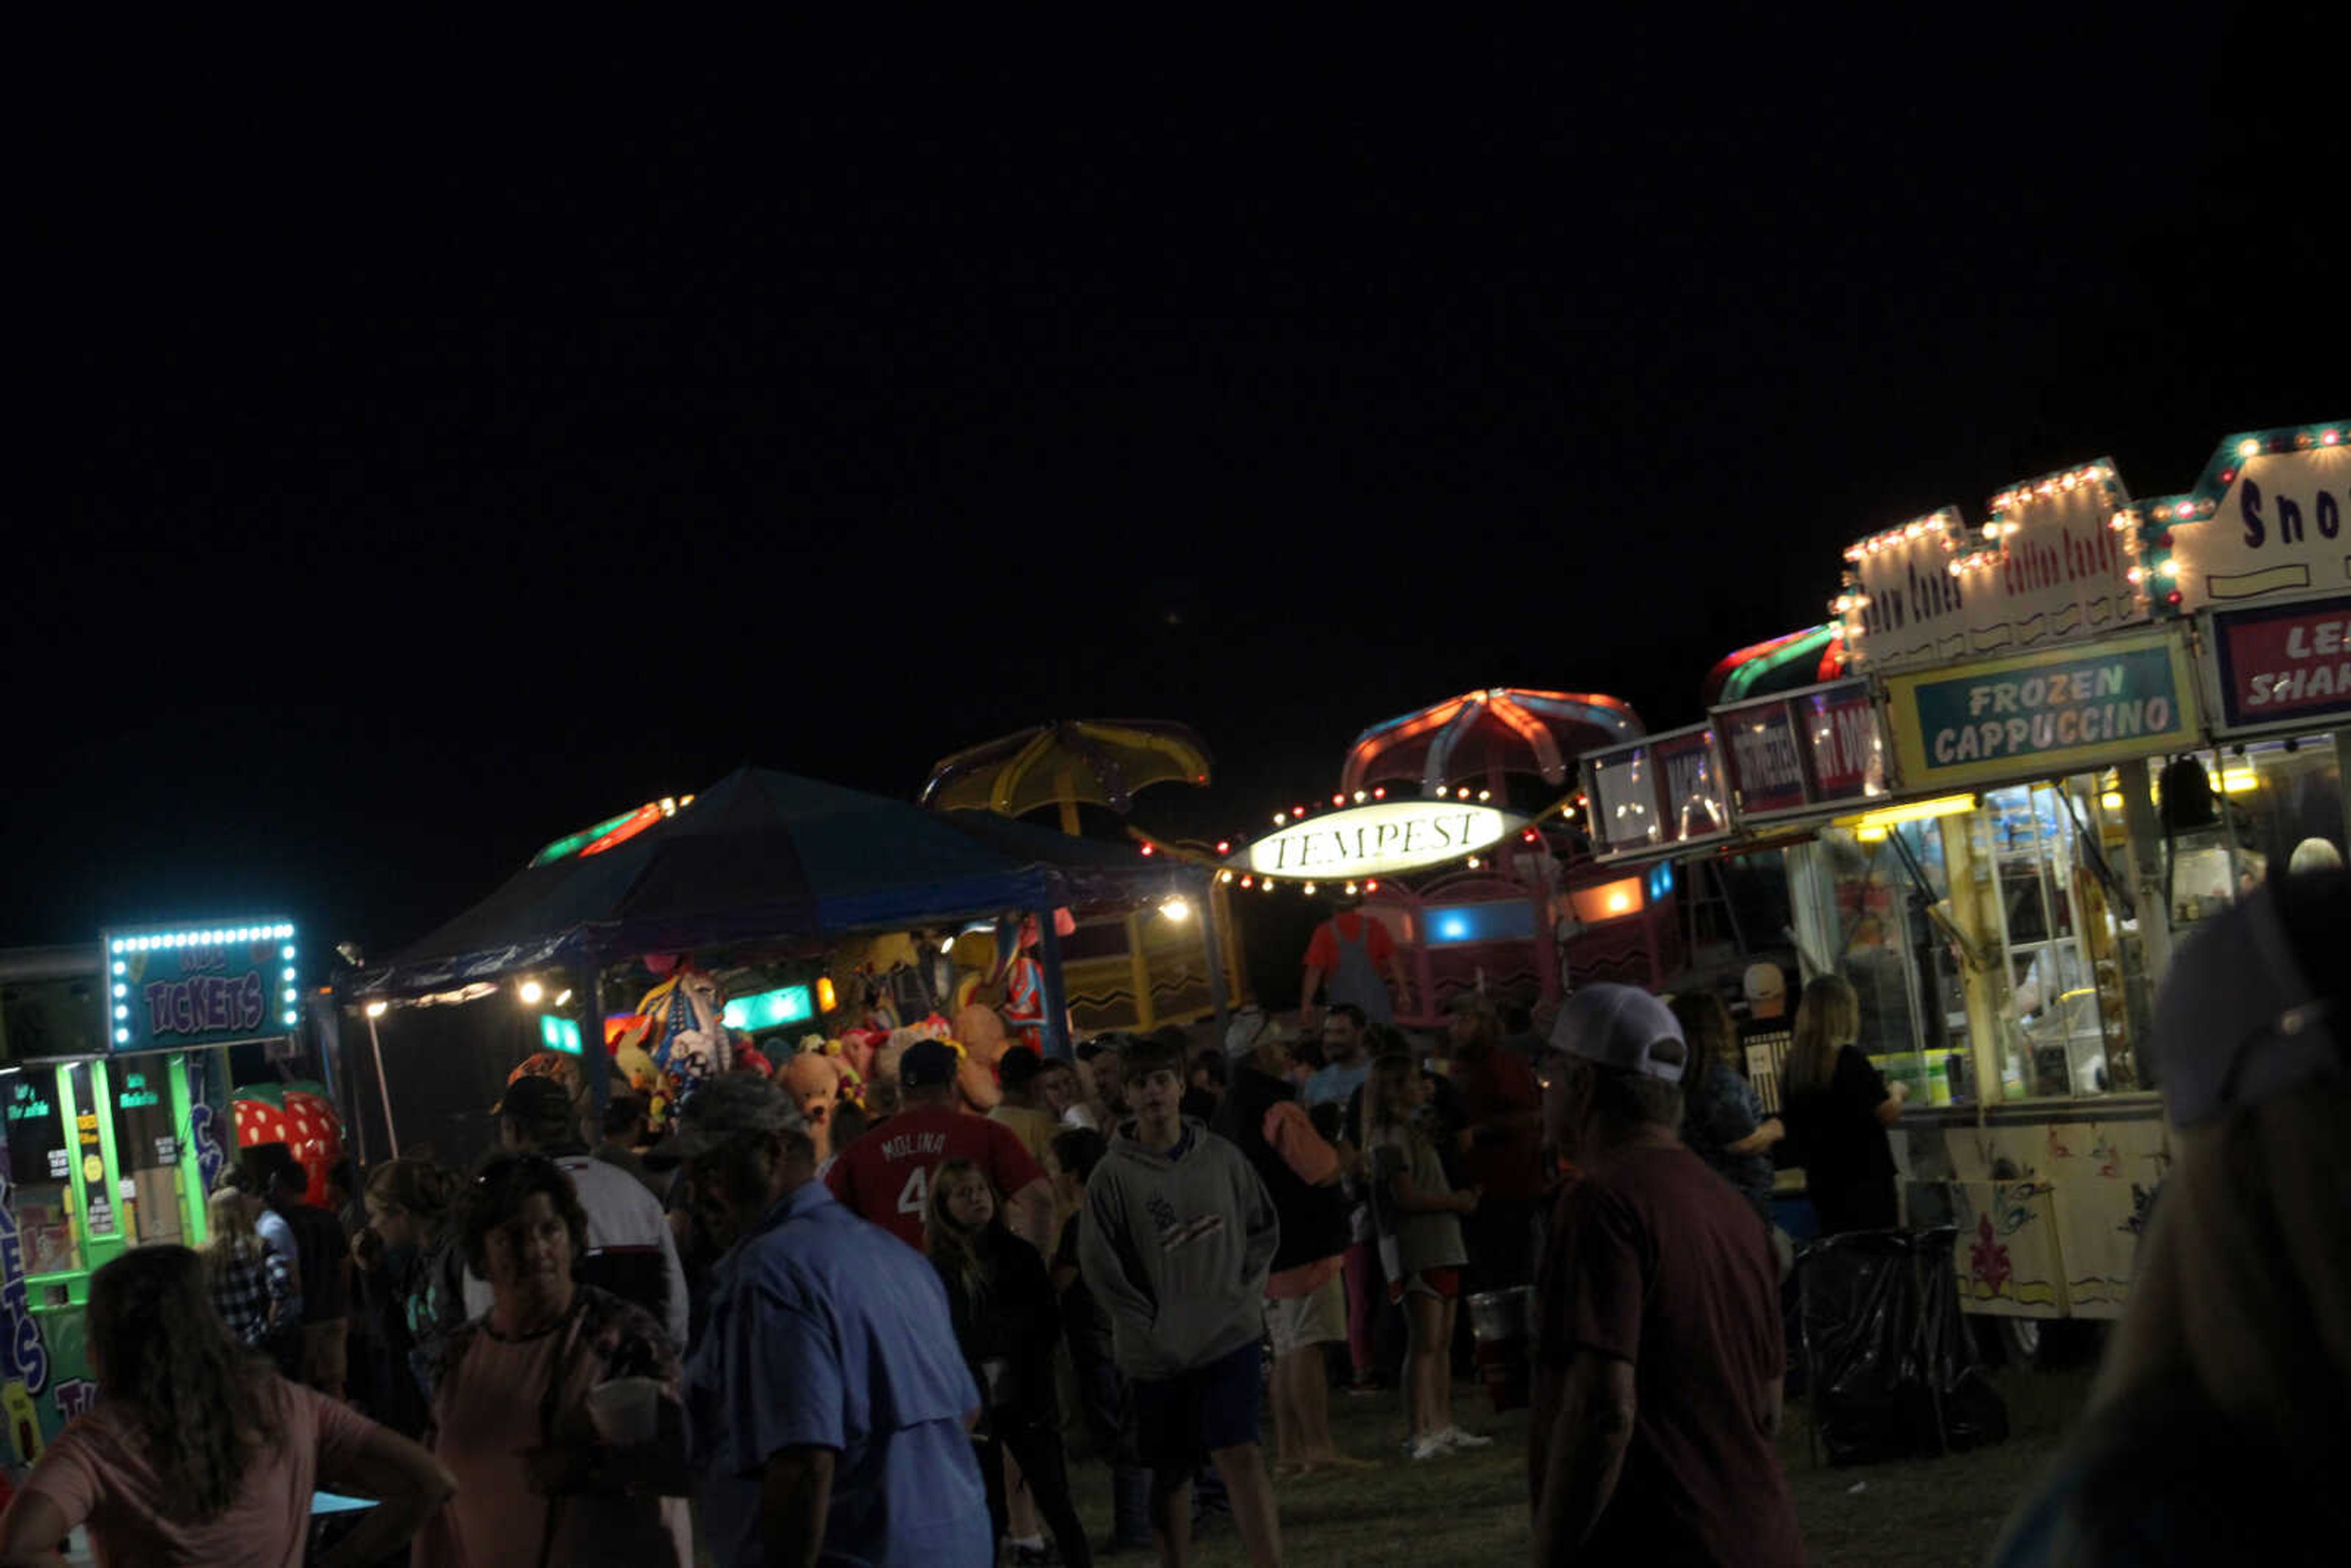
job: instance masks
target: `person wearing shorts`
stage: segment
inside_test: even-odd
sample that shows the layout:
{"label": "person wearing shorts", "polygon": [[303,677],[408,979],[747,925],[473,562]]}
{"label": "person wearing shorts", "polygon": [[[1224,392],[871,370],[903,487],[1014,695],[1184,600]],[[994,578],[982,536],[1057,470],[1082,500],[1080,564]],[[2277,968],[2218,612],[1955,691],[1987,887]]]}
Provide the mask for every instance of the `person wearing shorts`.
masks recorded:
{"label": "person wearing shorts", "polygon": [[1407,1297],[1415,1294],[1446,1303],[1454,1302],[1459,1299],[1463,1270],[1457,1267],[1439,1267],[1415,1271],[1403,1280],[1391,1281],[1388,1288],[1391,1303],[1402,1303]]}
{"label": "person wearing shorts", "polygon": [[1126,1380],[1137,1457],[1151,1471],[1150,1513],[1161,1563],[1177,1568],[1188,1559],[1192,1476],[1202,1458],[1212,1459],[1230,1495],[1236,1529],[1253,1568],[1274,1568],[1281,1557],[1271,1482],[1258,1441],[1261,1391],[1259,1359],[1265,1284],[1280,1239],[1280,1221],[1265,1186],[1238,1148],[1180,1113],[1186,1071],[1180,1049],[1146,1040],[1131,1048],[1125,1065],[1134,1119],[1121,1126],[1087,1184],[1078,1263],[1086,1286],[1111,1320],[1113,1357]]}
{"label": "person wearing shorts", "polygon": [[1429,1079],[1408,1057],[1392,1054],[1376,1060],[1364,1091],[1362,1145],[1370,1162],[1373,1204],[1382,1261],[1392,1300],[1402,1302],[1409,1331],[1405,1382],[1413,1459],[1435,1460],[1458,1448],[1486,1447],[1492,1439],[1460,1428],[1453,1419],[1450,1353],[1463,1269],[1467,1261],[1460,1218],[1476,1210],[1479,1196],[1475,1186],[1455,1190],[1447,1179],[1439,1151],[1427,1134],[1425,1110],[1434,1096]]}
{"label": "person wearing shorts", "polygon": [[1323,1469],[1369,1467],[1340,1452],[1330,1431],[1327,1376],[1322,1345],[1347,1341],[1347,1323],[1343,1271],[1349,1234],[1339,1152],[1314,1127],[1291,1082],[1296,1065],[1287,1030],[1278,1022],[1268,1023],[1238,1059],[1213,1129],[1238,1147],[1267,1188],[1280,1222],[1280,1239],[1267,1284],[1266,1331],[1274,1353],[1270,1389],[1275,1418],[1277,1479]]}

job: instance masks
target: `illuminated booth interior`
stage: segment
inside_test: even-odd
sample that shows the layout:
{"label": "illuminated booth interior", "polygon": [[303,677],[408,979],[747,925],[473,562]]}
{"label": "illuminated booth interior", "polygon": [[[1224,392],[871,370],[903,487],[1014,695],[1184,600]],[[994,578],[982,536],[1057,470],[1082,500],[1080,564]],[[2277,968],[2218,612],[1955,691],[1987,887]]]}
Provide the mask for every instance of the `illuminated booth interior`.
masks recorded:
{"label": "illuminated booth interior", "polygon": [[5,1310],[12,1316],[5,1398],[16,1455],[24,1463],[95,1396],[87,1364],[84,1322],[89,1273],[131,1247],[162,1242],[200,1247],[206,1237],[205,1196],[236,1143],[228,1117],[228,1048],[289,1039],[301,1019],[295,925],[277,921],[110,931],[97,946],[39,949],[8,956],[4,1066],[6,1192]]}

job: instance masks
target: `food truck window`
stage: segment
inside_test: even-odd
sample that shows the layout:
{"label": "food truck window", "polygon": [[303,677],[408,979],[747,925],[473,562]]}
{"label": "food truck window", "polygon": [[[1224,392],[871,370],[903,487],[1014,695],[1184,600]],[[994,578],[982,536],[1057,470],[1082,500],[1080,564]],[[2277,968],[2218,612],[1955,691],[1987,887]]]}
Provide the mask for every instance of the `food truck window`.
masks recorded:
{"label": "food truck window", "polygon": [[57,1093],[57,1071],[50,1066],[32,1066],[6,1072],[5,1114],[8,1171],[8,1201],[28,1276],[79,1270],[81,1264],[75,1228],[70,1221],[70,1152]]}
{"label": "food truck window", "polygon": [[1996,905],[2006,988],[1993,1027],[2004,1092],[2011,1099],[2095,1095],[2135,1087],[2125,977],[2136,971],[2137,931],[2126,930],[2109,901],[2099,864],[2082,835],[2085,825],[2096,833],[2104,811],[2094,778],[2087,777],[1990,791],[1977,818],[1979,846],[1994,861],[1999,892]]}
{"label": "food truck window", "polygon": [[1844,826],[1824,827],[1813,842],[1790,851],[1790,893],[1797,930],[1811,967],[1830,967],[1854,987],[1859,1006],[1860,1045],[1886,1077],[1908,1082],[1913,1103],[1948,1103],[1965,1092],[1965,1077],[1950,1069],[1953,1044],[1964,1042],[1964,1012],[1959,1000],[1956,962],[1930,911],[1949,895],[1938,834],[1931,821],[1896,823],[1865,837]]}
{"label": "food truck window", "polygon": [[2339,763],[2332,737],[2322,736],[2290,741],[2275,740],[2246,745],[2241,756],[2231,751],[2216,777],[2209,757],[2201,764],[2225,810],[2212,827],[2177,833],[2173,846],[2172,904],[2175,927],[2189,926],[2217,913],[2269,875],[2284,870],[2300,846],[2318,839],[2341,855],[2345,836]]}
{"label": "food truck window", "polygon": [[159,1055],[120,1059],[110,1065],[114,1104],[114,1138],[120,1180],[137,1194],[135,1216],[136,1240],[141,1243],[182,1240],[177,1184],[180,1152],[175,1133],[172,1101],[167,1074],[181,1058]]}

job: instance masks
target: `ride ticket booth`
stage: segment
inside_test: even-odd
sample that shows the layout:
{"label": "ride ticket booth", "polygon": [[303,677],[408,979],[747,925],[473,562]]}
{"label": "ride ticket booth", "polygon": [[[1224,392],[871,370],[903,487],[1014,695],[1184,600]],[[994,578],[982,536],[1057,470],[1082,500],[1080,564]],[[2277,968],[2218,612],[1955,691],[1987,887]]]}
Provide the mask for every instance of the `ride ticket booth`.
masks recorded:
{"label": "ride ticket booth", "polygon": [[294,925],[270,922],[108,932],[95,952],[47,949],[68,956],[10,977],[6,1060],[0,1067],[0,1126],[5,1126],[5,1190],[0,1190],[0,1390],[14,1461],[29,1464],[46,1442],[95,1399],[84,1328],[89,1274],[132,1246],[165,1243],[199,1247],[206,1238],[205,1197],[229,1155],[227,1047],[293,1036],[299,1019]]}

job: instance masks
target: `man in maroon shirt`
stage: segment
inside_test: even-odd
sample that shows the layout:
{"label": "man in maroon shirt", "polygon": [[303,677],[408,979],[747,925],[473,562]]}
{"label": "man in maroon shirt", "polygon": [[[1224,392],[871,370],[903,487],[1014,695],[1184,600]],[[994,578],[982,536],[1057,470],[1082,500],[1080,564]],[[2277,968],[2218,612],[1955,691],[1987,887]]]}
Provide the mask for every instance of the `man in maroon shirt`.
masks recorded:
{"label": "man in maroon shirt", "polygon": [[1672,1013],[1655,997],[1627,986],[1596,985],[1575,993],[1553,1034],[1567,1054],[1551,1107],[1555,1129],[1586,1174],[1561,1197],[1540,1278],[1540,1356],[1529,1441],[1538,1563],[1724,1564],[1735,1568],[1793,1568],[1804,1560],[1792,1498],[1776,1454],[1784,1357],[1775,1263],[1766,1230],[1740,1195],[1679,1143],[1680,1081],[1687,1052]]}
{"label": "man in maroon shirt", "polygon": [[923,1224],[932,1175],[946,1159],[969,1159],[987,1176],[1003,1200],[1008,1226],[1043,1252],[1049,1249],[1054,1205],[1050,1180],[1010,1127],[959,1109],[956,1051],[941,1041],[924,1040],[904,1048],[898,1067],[904,1109],[844,1147],[823,1179],[834,1197],[860,1216],[888,1229],[919,1250],[924,1247]]}

